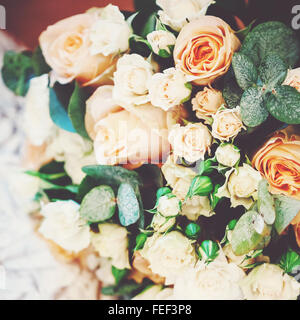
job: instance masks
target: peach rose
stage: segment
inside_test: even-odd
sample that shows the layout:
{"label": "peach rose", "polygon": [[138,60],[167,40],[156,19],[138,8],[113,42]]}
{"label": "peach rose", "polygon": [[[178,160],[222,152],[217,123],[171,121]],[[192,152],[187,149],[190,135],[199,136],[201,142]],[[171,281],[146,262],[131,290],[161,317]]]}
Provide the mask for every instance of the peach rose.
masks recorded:
{"label": "peach rose", "polygon": [[224,141],[228,141],[232,138],[236,137],[241,130],[246,128],[243,124],[240,113],[240,109],[241,108],[237,107],[233,109],[227,109],[219,110],[213,117],[212,132],[212,136],[217,139]]}
{"label": "peach rose", "polygon": [[97,21],[97,15],[93,13],[83,13],[62,20],[53,25],[49,26],[40,36],[39,40],[42,51],[46,61],[53,70],[55,79],[62,83],[69,83],[76,78],[81,84],[86,86],[91,85],[107,84],[112,82],[110,78],[115,69],[116,58],[112,55],[105,56],[102,54],[91,55],[91,42],[89,35],[93,23]]}
{"label": "peach rose", "polygon": [[193,110],[197,112],[196,113],[197,118],[207,120],[205,119],[209,118],[217,112],[221,105],[225,103],[224,98],[223,100],[222,92],[213,88],[205,87],[201,92],[200,90],[192,100]]}
{"label": "peach rose", "polygon": [[274,194],[282,194],[293,197],[300,200],[300,136],[295,134],[290,133],[288,128],[288,130],[279,131],[271,138],[257,151],[252,160],[252,165],[266,178],[269,183],[270,192]]}
{"label": "peach rose", "polygon": [[187,81],[192,81],[196,85],[206,85],[211,83],[217,78],[226,73],[231,63],[233,54],[240,46],[240,42],[228,24],[221,19],[213,16],[204,16],[195,20],[194,20],[183,27],[176,41],[174,52],[174,58],[176,67],[184,72],[188,76]]}
{"label": "peach rose", "polygon": [[299,93],[300,91],[300,67],[295,69],[289,70],[288,71],[285,81],[284,80],[283,85],[288,85],[294,87]]}

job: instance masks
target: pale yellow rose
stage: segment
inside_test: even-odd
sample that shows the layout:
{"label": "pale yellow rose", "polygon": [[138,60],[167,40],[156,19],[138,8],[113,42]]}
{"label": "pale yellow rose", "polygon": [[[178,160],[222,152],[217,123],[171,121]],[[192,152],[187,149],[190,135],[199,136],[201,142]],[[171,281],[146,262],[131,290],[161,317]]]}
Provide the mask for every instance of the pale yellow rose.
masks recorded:
{"label": "pale yellow rose", "polygon": [[254,268],[241,282],[241,287],[245,296],[246,300],[296,300],[298,295],[300,294],[300,285],[297,280],[286,274],[284,274],[283,270],[279,266],[271,264],[266,263],[261,265]]}
{"label": "pale yellow rose", "polygon": [[240,112],[240,108],[238,107],[232,109],[227,109],[219,110],[214,116],[213,114],[212,135],[213,137],[222,141],[228,141],[233,138],[237,136],[241,130],[247,128],[243,124]]}
{"label": "pale yellow rose", "polygon": [[223,96],[221,91],[212,88],[206,87],[201,91],[200,90],[192,100],[193,110],[194,111],[196,111],[196,116],[197,118],[206,120],[211,118],[211,116],[215,114],[221,106],[221,105],[225,103]]}
{"label": "pale yellow rose", "polygon": [[288,70],[288,72],[286,78],[283,83],[283,85],[287,85],[293,87],[299,92],[300,92],[300,66],[299,68]]}
{"label": "pale yellow rose", "polygon": [[95,127],[96,136],[94,142],[94,147],[96,158],[98,163],[103,165],[128,164],[158,163],[164,159],[171,149],[168,141],[167,114],[162,109],[155,107],[150,104],[146,104],[135,107],[129,107],[125,110],[110,114],[98,122]]}
{"label": "pale yellow rose", "polygon": [[187,81],[192,81],[196,85],[205,85],[210,84],[228,71],[231,63],[233,54],[240,47],[240,42],[228,24],[218,17],[210,16],[205,16],[192,21],[182,28],[176,41],[174,52],[175,67],[181,70],[187,75]]}
{"label": "pale yellow rose", "polygon": [[209,217],[215,214],[212,209],[210,203],[209,198],[205,196],[197,196],[197,195],[190,198],[183,204],[181,213],[179,214],[186,216],[189,220],[194,221],[195,221],[201,216]]}
{"label": "pale yellow rose", "polygon": [[92,233],[92,238],[91,238],[94,249],[98,252],[100,256],[106,258],[110,258],[114,266],[119,269],[130,269],[128,249],[128,241],[127,232],[126,228],[120,226],[116,224],[108,223],[98,224],[99,229],[99,233]]}
{"label": "pale yellow rose", "polygon": [[180,277],[186,268],[195,264],[196,260],[195,251],[190,240],[178,231],[172,231],[165,235],[155,234],[148,238],[143,248],[140,253],[149,263],[149,268],[155,273],[166,278],[166,285],[174,283],[176,277]]}
{"label": "pale yellow rose", "polygon": [[154,215],[151,224],[151,226],[155,232],[163,233],[167,231],[172,228],[175,224],[176,222],[176,218],[167,218],[158,213]]}
{"label": "pale yellow rose", "polygon": [[161,20],[164,24],[169,25],[173,30],[180,31],[180,29],[190,21],[197,18],[201,17],[205,15],[208,8],[215,1],[209,0],[184,0],[186,1],[178,0],[157,0],[156,3],[162,10],[157,11]]}
{"label": "pale yellow rose", "polygon": [[217,193],[217,197],[225,197],[230,198],[232,207],[236,207],[239,205],[243,205],[246,209],[250,208],[254,201],[253,200],[257,198],[257,191],[259,182],[262,178],[259,172],[254,169],[249,165],[244,163],[243,166],[230,170],[225,173],[226,180],[224,186],[220,187]]}
{"label": "pale yellow rose", "polygon": [[163,288],[163,286],[161,285],[153,285],[149,287],[148,287],[143,291],[131,299],[134,300],[166,300],[171,297],[173,293],[173,289],[171,288]]}
{"label": "pale yellow rose", "polygon": [[173,33],[163,30],[157,30],[152,32],[147,35],[147,39],[152,48],[153,52],[158,55],[160,50],[164,50],[166,51],[170,54],[171,52],[169,46],[174,46],[176,41],[176,38]]}
{"label": "pale yellow rose", "polygon": [[168,195],[167,195],[160,197],[158,203],[157,210],[162,216],[166,217],[170,217],[178,215],[180,212],[180,202],[178,198],[176,197],[168,197]]}
{"label": "pale yellow rose", "polygon": [[200,159],[203,160],[206,153],[210,153],[210,147],[212,143],[212,137],[208,127],[200,123],[190,123],[185,126],[181,126],[177,124],[171,129],[168,137],[169,141],[172,146],[174,155],[181,157],[190,162],[194,162]]}
{"label": "pale yellow rose", "polygon": [[228,143],[224,143],[219,146],[216,151],[215,154],[217,160],[220,164],[228,167],[232,167],[236,165],[240,158],[240,151],[237,147],[232,144]]}
{"label": "pale yellow rose", "polygon": [[161,108],[166,111],[173,107],[181,104],[188,99],[191,93],[191,88],[188,88],[186,84],[187,82],[184,74],[174,68],[170,68],[163,71],[163,73],[157,73],[152,76],[148,83],[149,94],[150,100],[153,105]]}
{"label": "pale yellow rose", "polygon": [[82,85],[95,85],[111,83],[111,76],[115,68],[116,59],[111,55],[105,56],[101,54],[92,55],[90,49],[92,44],[89,38],[91,27],[98,19],[97,15],[92,13],[83,13],[62,20],[48,27],[40,36],[39,40],[42,51],[46,61],[53,70],[56,79],[62,83],[68,83],[75,79],[79,81]]}

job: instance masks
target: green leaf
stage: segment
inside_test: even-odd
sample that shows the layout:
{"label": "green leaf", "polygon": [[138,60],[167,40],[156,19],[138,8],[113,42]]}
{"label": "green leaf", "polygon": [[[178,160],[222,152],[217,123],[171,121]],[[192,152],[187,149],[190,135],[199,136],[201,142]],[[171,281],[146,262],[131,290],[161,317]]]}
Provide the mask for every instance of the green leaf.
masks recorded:
{"label": "green leaf", "polygon": [[102,184],[105,184],[105,182],[100,182],[99,180],[93,179],[93,178],[89,176],[85,176],[78,187],[77,199],[80,203],[82,200],[88,192],[89,192],[94,188]]}
{"label": "green leaf", "polygon": [[211,178],[210,178],[206,176],[202,176],[198,175],[193,179],[190,187],[186,197],[187,199],[192,197],[196,195],[201,196],[207,196],[212,192],[214,187],[212,182]]}
{"label": "green leaf", "polygon": [[198,170],[199,175],[208,174],[212,173],[213,169],[214,171],[213,165],[214,167],[215,161],[212,159],[208,159],[200,162]]}
{"label": "green leaf", "polygon": [[102,294],[110,296],[117,296],[130,295],[134,295],[135,292],[140,291],[143,286],[142,285],[137,283],[133,280],[129,280],[131,281],[126,281],[126,282],[118,286],[114,285],[108,286],[101,289]]}
{"label": "green leaf", "polygon": [[36,76],[40,76],[48,73],[52,70],[46,62],[41,49],[39,45],[33,53],[32,58],[32,65]]}
{"label": "green leaf", "polygon": [[113,265],[111,269],[112,273],[112,274],[115,280],[115,285],[118,286],[119,284],[125,277],[128,273],[129,270],[127,269],[119,269],[114,266]]}
{"label": "green leaf", "polygon": [[200,259],[203,259],[208,263],[212,262],[218,255],[219,253],[219,247],[217,243],[211,240],[204,240],[199,248],[198,253]]}
{"label": "green leaf", "polygon": [[242,42],[245,38],[250,32],[252,28],[252,27],[256,20],[253,20],[250,24],[243,29],[240,30],[235,33]]}
{"label": "green leaf", "polygon": [[235,53],[232,60],[232,64],[236,79],[237,82],[240,87],[244,90],[245,90],[254,85],[257,81],[258,75],[257,70],[254,64],[249,57],[241,53]]}
{"label": "green leaf", "polygon": [[83,172],[92,177],[96,179],[100,179],[106,183],[106,184],[111,186],[118,187],[123,183],[129,183],[133,185],[142,185],[141,179],[140,179],[138,174],[134,171],[127,170],[119,166],[99,165],[93,165],[89,166],[82,167]]}
{"label": "green leaf", "polygon": [[65,99],[68,99],[67,94],[67,92],[64,93],[64,86],[58,85],[60,84],[55,84],[53,88],[49,87],[50,97],[50,116],[53,122],[59,127],[64,130],[75,133],[76,132],[66,110],[64,106],[65,104]]}
{"label": "green leaf", "polygon": [[282,85],[280,86],[276,86],[272,92],[272,93],[268,98],[266,102],[266,106],[269,111],[273,117],[279,120],[288,124],[300,124],[300,93],[294,88],[290,86]]}
{"label": "green leaf", "polygon": [[279,265],[285,272],[286,273],[292,273],[293,271],[294,270],[300,266],[300,255],[296,252],[291,249],[289,249],[281,258]]}
{"label": "green leaf", "polygon": [[135,251],[139,250],[143,248],[146,241],[148,237],[147,234],[143,233],[140,233],[136,238],[136,245],[134,249],[134,251]]}
{"label": "green leaf", "polygon": [[78,83],[76,81],[75,88],[70,99],[69,105],[68,108],[68,114],[73,126],[77,133],[81,135],[83,138],[90,139],[85,127],[85,119],[86,105],[86,101],[88,97],[88,95],[84,89],[80,87]]}
{"label": "green leaf", "polygon": [[117,198],[118,207],[119,211],[119,217],[121,225],[126,226],[126,227],[133,224],[137,222],[140,217],[140,207],[139,202],[136,196],[135,191],[132,186],[128,183],[122,183],[119,188]]}
{"label": "green leaf", "polygon": [[25,96],[29,88],[29,80],[34,76],[34,72],[32,64],[31,55],[29,52],[24,52],[18,53],[11,51],[7,51],[4,56],[3,62],[2,73],[2,78],[6,86],[18,96]]}
{"label": "green leaf", "polygon": [[282,195],[276,195],[275,198],[275,207],[276,215],[275,224],[275,228],[279,235],[280,234],[281,234],[291,222],[298,213],[300,210],[300,201],[296,199],[292,198]]}
{"label": "green leaf", "polygon": [[246,126],[251,127],[255,127],[259,125],[265,121],[268,117],[269,113],[265,106],[264,101],[262,88],[258,87],[249,87],[243,94],[240,103],[241,113],[242,119]]}
{"label": "green leaf", "polygon": [[141,32],[141,36],[145,38],[146,38],[147,35],[152,32],[155,31],[156,28],[157,14],[156,12],[153,12],[149,17],[146,22]]}
{"label": "green leaf", "polygon": [[115,214],[116,204],[115,195],[111,187],[105,185],[101,185],[92,189],[84,198],[81,204],[80,209],[80,213],[81,217],[90,222],[101,222],[109,219]]}
{"label": "green leaf", "polygon": [[276,21],[270,21],[261,24],[255,27],[246,37],[243,43],[242,47],[240,51],[241,52],[247,55],[252,59],[256,66],[259,66],[261,60],[265,58],[265,56],[272,52],[276,54],[288,64],[288,66],[293,67],[297,61],[299,57],[299,41],[297,38],[295,33],[283,23]]}
{"label": "green leaf", "polygon": [[152,48],[149,42],[147,41],[149,40],[147,40],[142,37],[138,35],[133,34],[130,38],[129,40],[132,45],[133,41],[135,43],[141,43],[145,44],[152,52]]}
{"label": "green leaf", "polygon": [[223,91],[222,93],[226,103],[229,108],[234,108],[239,105],[240,105],[240,101],[243,93],[243,90],[240,88],[235,79],[233,71],[231,67],[228,72],[226,74],[224,78],[224,84]]}
{"label": "green leaf", "polygon": [[287,65],[277,54],[273,53],[268,53],[262,61],[259,67],[259,75],[262,82],[267,85],[268,88],[273,89],[276,85],[280,85],[284,80],[286,77],[288,67]]}
{"label": "green leaf", "polygon": [[212,210],[214,210],[221,199],[222,198],[217,197],[216,194],[217,194],[219,189],[221,185],[220,184],[216,184],[214,188],[213,192],[210,196],[210,201]]}
{"label": "green leaf", "polygon": [[274,199],[270,193],[269,194],[268,187],[269,187],[268,182],[264,179],[259,182],[258,189],[258,203],[257,201],[259,213],[261,214],[264,219],[265,222],[270,225],[274,223],[276,214],[275,213],[275,204]]}
{"label": "green leaf", "polygon": [[197,224],[192,222],[193,223],[190,223],[186,226],[185,231],[186,236],[192,239],[196,239],[198,238],[201,231],[201,227]]}
{"label": "green leaf", "polygon": [[232,247],[233,251],[236,255],[241,255],[246,254],[252,250],[257,248],[257,247],[261,242],[264,238],[264,234],[258,233],[256,230],[256,223],[262,219],[257,212],[253,211],[249,211],[242,215],[238,221],[233,230],[231,240],[230,238],[230,243]]}

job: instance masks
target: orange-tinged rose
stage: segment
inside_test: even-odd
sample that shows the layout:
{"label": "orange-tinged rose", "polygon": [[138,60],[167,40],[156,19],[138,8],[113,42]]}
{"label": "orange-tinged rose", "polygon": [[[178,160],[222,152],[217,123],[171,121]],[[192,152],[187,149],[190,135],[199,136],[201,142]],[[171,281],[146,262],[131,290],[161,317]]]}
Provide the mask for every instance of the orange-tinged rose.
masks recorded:
{"label": "orange-tinged rose", "polygon": [[270,192],[274,194],[283,194],[300,200],[300,136],[289,133],[289,130],[286,130],[278,132],[271,138],[257,151],[252,160],[252,164],[257,170],[261,172],[268,181],[270,186]]}
{"label": "orange-tinged rose", "polygon": [[76,79],[83,85],[96,85],[112,83],[111,76],[115,69],[116,58],[111,55],[105,56],[101,54],[91,55],[91,43],[89,35],[92,24],[97,20],[97,15],[92,13],[83,13],[62,20],[48,27],[40,36],[39,40],[42,51],[46,61],[53,70],[56,79],[62,83],[67,83]]}
{"label": "orange-tinged rose", "polygon": [[233,54],[240,46],[240,42],[228,24],[221,19],[213,16],[204,16],[187,24],[180,32],[175,45],[174,54],[175,65],[187,75],[187,80],[190,81],[197,85],[206,85],[211,83],[217,78],[226,73],[231,63]]}

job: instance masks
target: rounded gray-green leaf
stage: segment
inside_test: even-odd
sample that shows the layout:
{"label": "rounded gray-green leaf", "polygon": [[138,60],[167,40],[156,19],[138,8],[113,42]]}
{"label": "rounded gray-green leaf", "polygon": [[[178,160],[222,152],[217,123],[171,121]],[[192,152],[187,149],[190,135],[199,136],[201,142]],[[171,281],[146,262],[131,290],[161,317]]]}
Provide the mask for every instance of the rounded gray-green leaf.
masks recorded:
{"label": "rounded gray-green leaf", "polygon": [[258,75],[256,67],[249,57],[241,53],[235,53],[232,60],[232,64],[236,79],[237,82],[240,87],[244,90],[248,89],[250,87],[254,84],[256,84],[258,77]]}
{"label": "rounded gray-green leaf", "polygon": [[274,199],[270,193],[269,194],[268,187],[269,187],[268,182],[264,179],[263,179],[259,182],[258,189],[258,209],[264,220],[267,224],[271,225],[274,223],[276,214],[275,213],[275,206]]}
{"label": "rounded gray-green leaf", "polygon": [[233,251],[236,255],[241,255],[246,254],[257,247],[265,237],[264,233],[261,234],[257,232],[257,223],[261,221],[261,216],[257,212],[253,211],[248,211],[240,218],[235,227],[232,233],[232,237],[231,237],[230,241]]}
{"label": "rounded gray-green leaf", "polygon": [[124,184],[121,184],[118,190],[117,200],[119,212],[119,217],[121,225],[126,226],[128,226],[134,224],[139,219],[140,215],[140,208],[139,203],[134,190],[132,186],[131,185],[127,183],[122,183]]}
{"label": "rounded gray-green leaf", "polygon": [[282,83],[286,77],[288,67],[285,61],[282,60],[277,54],[273,53],[268,53],[262,61],[259,67],[259,75],[262,82],[267,85],[267,87],[271,89],[271,90],[277,85],[283,84]]}
{"label": "rounded gray-green leaf", "polygon": [[240,106],[242,119],[245,125],[249,127],[255,127],[259,125],[265,121],[268,117],[269,113],[265,106],[262,89],[261,87],[249,87],[244,93],[241,99]]}
{"label": "rounded gray-green leaf", "polygon": [[89,193],[87,193],[82,202],[80,208],[80,213],[81,217],[90,222],[101,222],[109,219],[115,214],[116,204],[115,195],[111,187],[105,185],[101,185],[92,189]]}
{"label": "rounded gray-green leaf", "polygon": [[275,87],[272,94],[268,98],[266,102],[267,108],[272,116],[277,119],[288,124],[300,124],[300,93],[294,88],[290,86],[283,85]]}

